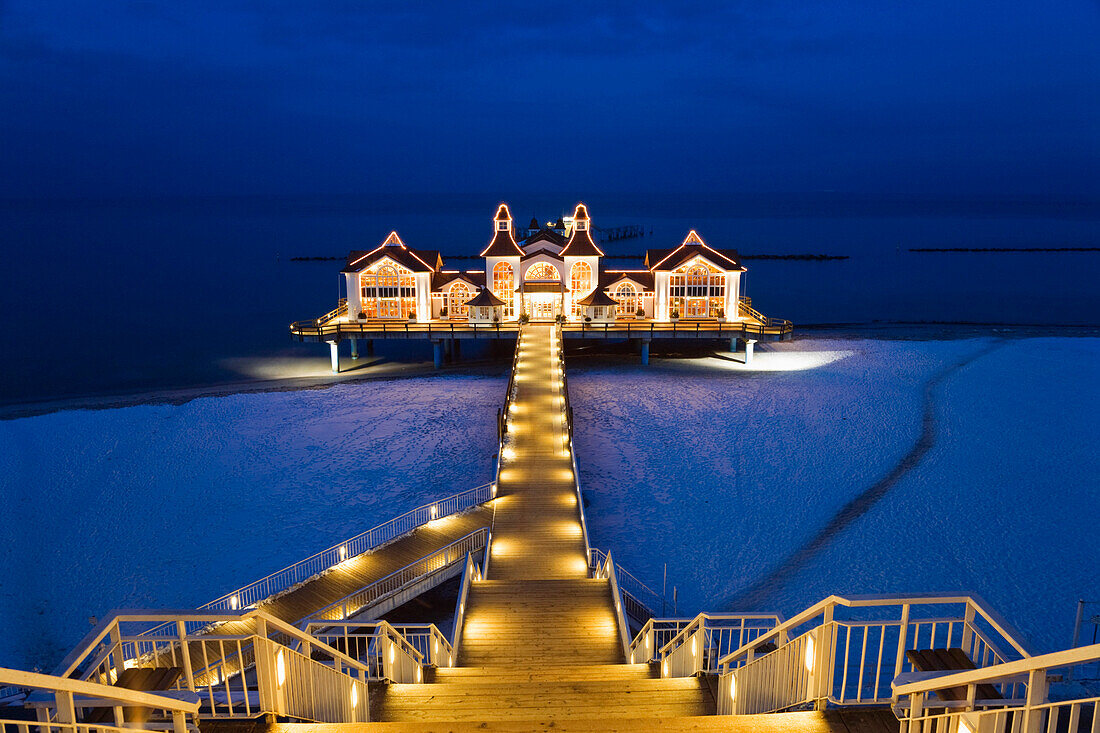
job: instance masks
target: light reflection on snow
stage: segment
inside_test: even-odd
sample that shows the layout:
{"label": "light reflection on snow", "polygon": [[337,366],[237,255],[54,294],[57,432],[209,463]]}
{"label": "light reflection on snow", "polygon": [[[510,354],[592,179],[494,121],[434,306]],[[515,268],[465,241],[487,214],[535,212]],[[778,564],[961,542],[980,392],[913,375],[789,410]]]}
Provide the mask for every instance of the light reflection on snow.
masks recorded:
{"label": "light reflection on snow", "polygon": [[708,367],[727,370],[746,372],[769,372],[802,371],[821,367],[852,356],[856,352],[847,350],[825,351],[777,352],[756,351],[751,364],[745,364],[740,361],[731,361],[731,359],[743,359],[743,353],[721,358],[710,358],[703,361]]}

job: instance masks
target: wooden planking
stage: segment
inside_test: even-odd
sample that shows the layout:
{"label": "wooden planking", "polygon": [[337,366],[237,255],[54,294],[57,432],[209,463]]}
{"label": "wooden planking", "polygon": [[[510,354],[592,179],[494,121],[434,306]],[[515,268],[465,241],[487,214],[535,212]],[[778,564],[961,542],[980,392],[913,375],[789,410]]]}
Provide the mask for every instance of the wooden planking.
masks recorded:
{"label": "wooden planking", "polygon": [[[294,624],[348,595],[440,549],[471,532],[490,525],[492,518],[492,502],[467,512],[433,521],[377,549],[349,559],[331,570],[308,581],[298,588],[268,601],[260,606],[264,611],[286,622]],[[227,624],[217,628],[216,633],[231,634],[242,633],[230,629],[234,624]]]}
{"label": "wooden planking", "polygon": [[636,716],[632,718],[611,719],[599,716],[588,719],[558,719],[538,718],[527,720],[472,722],[391,722],[330,725],[302,724],[275,724],[268,733],[417,733],[650,733],[654,731],[667,731],[673,733],[897,733],[897,722],[888,710],[860,711],[861,719],[848,721],[849,711],[800,712],[737,716],[665,717]]}
{"label": "wooden planking", "polygon": [[384,685],[372,689],[372,711],[380,720],[416,722],[440,721],[561,720],[598,717],[668,717],[712,714],[713,702],[701,678],[661,680],[646,665],[625,665],[609,581],[589,578],[571,457],[565,444],[560,385],[552,371],[558,356],[550,350],[550,328],[537,326],[525,330],[516,371],[516,404],[498,484],[488,579],[473,582],[468,594],[458,668],[434,670],[425,684]]}
{"label": "wooden planking", "polygon": [[[335,568],[308,581],[297,588],[262,604],[261,609],[294,626],[317,611],[366,586],[371,584],[478,529],[490,526],[492,518],[492,501],[467,512],[435,520],[378,548],[347,560]],[[192,668],[197,671],[217,662],[222,657],[222,648],[218,643],[217,636],[249,635],[255,631],[252,620],[220,624],[198,633],[209,637],[203,645],[193,641],[188,646]],[[159,667],[182,664],[177,650],[158,656],[153,665]],[[225,643],[224,651],[228,658],[236,654],[236,642]],[[238,667],[234,660],[225,667],[234,673]]]}

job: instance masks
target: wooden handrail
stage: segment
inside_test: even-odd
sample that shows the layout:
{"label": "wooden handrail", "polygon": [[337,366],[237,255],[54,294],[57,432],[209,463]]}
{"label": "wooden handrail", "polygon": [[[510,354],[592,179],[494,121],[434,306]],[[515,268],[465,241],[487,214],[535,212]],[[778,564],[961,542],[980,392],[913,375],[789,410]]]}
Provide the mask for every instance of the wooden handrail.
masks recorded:
{"label": "wooden handrail", "polygon": [[200,702],[183,700],[150,692],[135,690],[76,679],[0,667],[0,685],[85,695],[114,701],[121,705],[159,709],[191,714],[197,713]]}
{"label": "wooden handrail", "polygon": [[914,681],[892,686],[895,695],[899,696],[916,694],[937,690],[995,681],[1034,671],[1063,667],[1100,660],[1100,643],[1086,646],[1033,656],[978,669],[947,673],[928,679]]}
{"label": "wooden handrail", "polygon": [[836,606],[859,607],[895,605],[969,604],[1005,639],[1024,657],[1032,656],[1023,643],[1019,634],[997,614],[988,608],[979,596],[973,594],[941,595],[933,594],[887,595],[838,596],[831,595],[768,632],[718,660],[718,665],[724,665],[744,655],[761,644],[776,638],[824,613],[827,608]]}

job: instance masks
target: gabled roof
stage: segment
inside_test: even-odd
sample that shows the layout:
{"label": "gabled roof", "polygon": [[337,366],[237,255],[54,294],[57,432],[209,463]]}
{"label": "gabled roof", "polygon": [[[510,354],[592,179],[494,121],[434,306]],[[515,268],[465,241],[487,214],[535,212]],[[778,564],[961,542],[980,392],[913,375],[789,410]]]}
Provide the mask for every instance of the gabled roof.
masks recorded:
{"label": "gabled roof", "polygon": [[481,307],[482,306],[503,306],[505,302],[493,294],[490,290],[483,288],[479,293],[470,300],[466,302],[467,306]]}
{"label": "gabled roof", "polygon": [[[487,247],[480,253],[481,257],[521,256],[525,253],[518,245],[514,237],[511,214],[506,204],[501,203],[494,218],[493,237]],[[498,222],[507,221],[507,228],[502,230],[498,226]]]}
{"label": "gabled roof", "polygon": [[567,239],[562,235],[548,228],[543,228],[531,235],[525,241],[525,246],[529,246],[538,242],[543,241],[553,244],[559,247],[563,246],[567,243]]}
{"label": "gabled roof", "polygon": [[558,264],[555,268],[561,270],[561,258],[559,254],[548,250],[543,250],[539,249],[525,254],[521,259],[521,265],[527,262],[540,257],[555,260]]}
{"label": "gabled roof", "polygon": [[384,242],[373,250],[353,251],[349,253],[343,273],[361,272],[382,259],[388,257],[399,264],[414,272],[434,272],[442,268],[442,258],[437,250],[414,250],[405,245],[395,231],[390,233]]}
{"label": "gabled roof", "polygon": [[467,272],[449,271],[439,271],[432,274],[432,290],[438,292],[452,283],[457,280],[463,281],[477,288],[483,287],[485,282],[485,276],[484,271]]}
{"label": "gabled roof", "polygon": [[[575,209],[573,230],[568,242],[559,254],[563,256],[603,256],[603,253],[592,240],[587,209],[583,203],[579,203]],[[578,227],[576,222],[584,222],[584,227]]]}
{"label": "gabled roof", "polygon": [[652,272],[647,270],[639,271],[605,271],[601,273],[599,289],[612,289],[620,282],[627,280],[633,281],[642,287],[644,291],[653,291],[654,287],[654,276]]}
{"label": "gabled roof", "polygon": [[647,268],[651,270],[659,270],[666,271],[675,269],[693,258],[699,256],[726,270],[743,271],[737,250],[718,250],[707,246],[695,231],[691,230],[681,245],[677,248],[662,250],[647,250],[645,262]]}
{"label": "gabled roof", "polygon": [[601,306],[616,305],[619,303],[612,298],[601,288],[597,288],[593,292],[577,301],[578,304],[585,306]]}

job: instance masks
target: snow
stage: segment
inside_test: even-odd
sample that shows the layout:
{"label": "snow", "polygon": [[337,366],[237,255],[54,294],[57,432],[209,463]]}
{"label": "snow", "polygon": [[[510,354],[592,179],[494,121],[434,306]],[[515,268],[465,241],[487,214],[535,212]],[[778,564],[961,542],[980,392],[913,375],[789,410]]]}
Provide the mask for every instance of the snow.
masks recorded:
{"label": "snow", "polygon": [[339,385],[326,389],[202,398],[180,405],[148,405],[96,411],[68,411],[0,423],[0,495],[8,512],[1,539],[0,624],[10,632],[0,637],[0,666],[50,669],[89,630],[89,617],[117,608],[185,608],[201,604],[424,503],[490,481],[496,444],[495,415],[505,388],[504,378],[451,375]]}
{"label": "snow", "polygon": [[[949,341],[805,340],[757,346],[756,360],[747,367],[730,358],[636,361],[568,359],[579,468],[591,541],[659,591],[665,561],[670,584],[678,587],[681,613],[753,607],[791,614],[829,594],[969,590],[982,595],[1042,651],[1068,645],[1077,597],[1100,598],[1096,434],[1100,339],[981,339]],[[8,510],[2,545],[0,666],[51,668],[88,630],[88,617],[120,607],[194,607],[434,498],[490,481],[495,412],[503,400],[504,378],[452,375],[340,385],[327,389],[197,399],[182,405],[148,405],[100,411],[69,411],[0,423],[0,496]],[[896,470],[927,430],[922,417],[929,393],[931,440],[906,469]],[[844,510],[852,500],[880,484],[878,501]]]}
{"label": "snow", "polygon": [[[654,362],[649,366],[570,363],[570,388],[576,419],[576,443],[591,542],[613,552],[622,565],[660,591],[663,562],[668,562],[669,587],[678,586],[681,611],[774,609],[790,615],[830,594],[968,590],[981,595],[1042,651],[1069,644],[1077,598],[1100,598],[1099,496],[1100,454],[1096,449],[1100,339],[1053,339],[936,341],[806,340],[759,346],[750,367],[718,358]],[[925,386],[942,372],[944,381],[931,389],[933,443],[871,504],[836,516],[851,500],[889,475],[920,439]]]}

